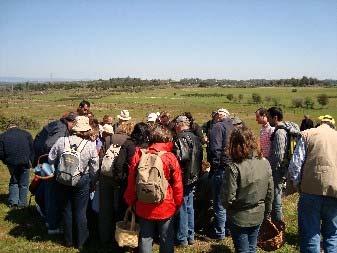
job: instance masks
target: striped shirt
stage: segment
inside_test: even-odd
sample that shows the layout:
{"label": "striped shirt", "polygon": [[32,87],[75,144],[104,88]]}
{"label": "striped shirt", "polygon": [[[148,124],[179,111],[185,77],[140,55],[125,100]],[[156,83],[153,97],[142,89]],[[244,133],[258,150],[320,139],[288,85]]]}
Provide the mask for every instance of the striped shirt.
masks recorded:
{"label": "striped shirt", "polygon": [[268,157],[270,156],[271,142],[270,138],[272,134],[274,131],[274,127],[271,127],[269,123],[268,123],[262,127],[260,131],[260,145],[263,157],[269,158]]}
{"label": "striped shirt", "polygon": [[[280,169],[286,153],[287,143],[287,134],[286,130],[282,129],[280,129],[275,132],[274,138],[271,144],[271,151],[269,159],[271,166],[272,170],[275,171]],[[281,125],[285,125],[282,122]]]}

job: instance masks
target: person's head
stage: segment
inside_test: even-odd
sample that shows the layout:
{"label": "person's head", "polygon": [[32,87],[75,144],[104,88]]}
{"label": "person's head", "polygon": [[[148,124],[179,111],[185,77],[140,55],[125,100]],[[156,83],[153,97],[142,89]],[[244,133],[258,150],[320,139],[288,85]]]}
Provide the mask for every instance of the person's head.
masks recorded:
{"label": "person's head", "polygon": [[91,139],[92,135],[92,131],[91,133],[92,128],[89,123],[89,118],[85,116],[77,116],[75,120],[75,123],[71,130],[71,133],[80,137],[84,139]]}
{"label": "person's head", "polygon": [[310,118],[309,115],[305,114],[307,115],[304,115],[304,119],[306,119],[306,120]]}
{"label": "person's head", "polygon": [[229,111],[223,108],[221,108],[217,110],[217,115],[216,113],[217,117],[216,115],[218,121],[220,121],[230,116],[230,115]]}
{"label": "person's head", "polygon": [[259,145],[259,143],[251,130],[245,126],[243,127],[234,129],[230,137],[229,147],[228,151],[231,158],[235,163],[240,163],[245,160],[254,156],[256,156],[260,158],[262,158],[262,154]]}
{"label": "person's head", "polygon": [[262,108],[258,108],[260,109],[256,110],[255,114],[257,123],[262,125],[266,125],[268,123],[267,110],[268,109]]}
{"label": "person's head", "polygon": [[75,120],[78,115],[77,113],[73,112],[68,112],[70,113],[66,113],[62,116],[61,121],[62,121],[67,125],[67,129],[70,131],[73,127],[75,124]]}
{"label": "person's head", "polygon": [[335,120],[332,116],[328,115],[323,115],[319,117],[318,116],[319,125],[324,124],[326,124],[330,126],[331,128],[335,129]]}
{"label": "person's head", "polygon": [[171,131],[166,127],[162,125],[156,125],[151,129],[150,134],[149,142],[150,144],[155,143],[163,143],[172,142],[173,138]]}
{"label": "person's head", "polygon": [[194,119],[191,113],[192,112],[184,112],[182,115],[186,116],[190,122],[190,126],[191,125],[194,123]]}
{"label": "person's head", "polygon": [[277,107],[272,107],[267,110],[267,115],[268,121],[272,127],[275,127],[280,122],[282,122],[283,118],[283,113],[281,108]]}
{"label": "person's head", "polygon": [[113,123],[113,117],[109,115],[104,115],[102,121],[102,125],[109,124],[107,125],[112,125]]}
{"label": "person's head", "polygon": [[134,123],[129,121],[123,121],[118,127],[115,134],[131,135],[132,132],[134,128]]}
{"label": "person's head", "polygon": [[155,123],[157,120],[158,115],[155,113],[149,113],[147,117],[147,123]]}
{"label": "person's head", "polygon": [[130,114],[128,110],[122,110],[118,116],[117,114],[117,118],[118,118],[120,123],[124,121],[129,121],[131,118]]}
{"label": "person's head", "polygon": [[170,113],[166,112],[168,111],[165,111],[161,112],[158,118],[160,124],[165,125],[163,126],[168,126],[170,122],[171,117]]}
{"label": "person's head", "polygon": [[90,109],[90,102],[86,100],[82,100],[79,105],[78,110],[77,110],[79,115],[82,116],[87,115]]}
{"label": "person's head", "polygon": [[102,128],[102,137],[104,138],[113,134],[114,134],[114,130],[112,125],[108,124],[104,124]]}
{"label": "person's head", "polygon": [[243,121],[238,117],[236,117],[236,116],[232,118],[232,123],[235,128],[241,128],[245,125]]}
{"label": "person's head", "polygon": [[135,125],[133,130],[131,134],[131,138],[135,144],[135,145],[140,146],[149,142],[150,130],[149,126],[145,123],[144,122],[140,122]]}
{"label": "person's head", "polygon": [[176,132],[178,133],[184,130],[190,129],[190,121],[186,116],[182,115],[180,116],[178,116],[175,120],[175,127],[174,127]]}

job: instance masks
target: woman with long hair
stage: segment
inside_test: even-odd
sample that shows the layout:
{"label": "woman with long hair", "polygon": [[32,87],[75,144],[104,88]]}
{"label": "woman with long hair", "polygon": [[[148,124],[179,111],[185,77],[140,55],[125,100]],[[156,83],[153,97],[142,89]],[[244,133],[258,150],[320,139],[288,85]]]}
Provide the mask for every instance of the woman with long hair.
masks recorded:
{"label": "woman with long hair", "polygon": [[230,229],[236,252],[256,252],[257,238],[260,226],[265,218],[269,218],[272,209],[273,193],[273,182],[272,173],[269,162],[262,156],[260,148],[256,138],[251,130],[245,127],[234,129],[231,135],[228,152],[232,162],[225,167],[225,179],[223,185],[223,189],[222,196],[223,204],[227,211],[227,215],[229,222]]}

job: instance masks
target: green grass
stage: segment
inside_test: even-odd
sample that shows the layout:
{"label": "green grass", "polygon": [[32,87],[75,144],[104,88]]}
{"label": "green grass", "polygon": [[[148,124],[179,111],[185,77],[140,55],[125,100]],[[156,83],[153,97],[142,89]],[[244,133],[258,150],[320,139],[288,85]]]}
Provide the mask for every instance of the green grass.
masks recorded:
{"label": "green grass", "polygon": [[[308,114],[315,120],[319,115],[330,114],[337,119],[337,88],[297,88],[297,92],[292,92],[290,88],[186,88],[182,89],[166,88],[165,89],[149,90],[136,93],[115,93],[111,91],[105,91],[101,94],[87,90],[49,91],[42,94],[38,92],[34,93],[22,93],[14,95],[0,94],[0,112],[7,117],[18,116],[25,116],[36,119],[42,126],[53,119],[57,119],[66,111],[75,110],[81,100],[88,97],[92,104],[92,110],[97,118],[101,120],[104,114],[109,114],[115,116],[123,109],[129,109],[134,121],[140,121],[145,119],[147,113],[166,110],[175,115],[185,111],[190,111],[198,123],[202,124],[207,121],[212,110],[223,107],[240,117],[250,127],[258,134],[259,127],[255,121],[255,110],[261,106],[270,107],[264,100],[265,96],[278,97],[285,113],[285,120],[290,120],[300,123],[304,113]],[[38,217],[34,208],[27,208],[20,210],[11,210],[6,206],[9,176],[6,166],[0,163],[0,252],[78,252],[74,249],[68,249],[61,246],[62,238],[58,236],[48,236],[42,221]],[[297,194],[284,199],[284,213],[287,226],[286,233],[286,245],[276,252],[298,252],[297,219]],[[315,109],[295,109],[291,107],[291,98],[311,96],[316,102],[315,96],[324,92],[330,96],[329,105],[322,109],[316,104]],[[183,250],[179,249],[175,252],[233,252],[233,245],[230,238],[220,243],[208,243],[198,240],[196,245]],[[86,252],[112,252],[112,248],[102,248],[98,242],[93,242]],[[225,96],[212,96],[212,94],[228,94],[232,93],[236,97],[242,93],[244,101],[238,102],[229,102]],[[258,104],[250,103],[252,93],[258,93],[262,98],[264,103]],[[37,133],[38,129],[31,130],[33,136]],[[192,96],[187,94],[202,94]],[[157,245],[154,250],[158,252]]]}

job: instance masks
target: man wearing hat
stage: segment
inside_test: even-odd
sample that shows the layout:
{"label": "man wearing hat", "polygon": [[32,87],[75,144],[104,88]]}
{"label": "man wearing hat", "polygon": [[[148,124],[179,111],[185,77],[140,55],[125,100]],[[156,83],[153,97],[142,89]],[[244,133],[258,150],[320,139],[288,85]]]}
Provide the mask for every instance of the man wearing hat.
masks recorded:
{"label": "man wearing hat", "polygon": [[184,191],[183,202],[177,217],[178,221],[178,228],[176,236],[177,241],[180,246],[185,246],[194,244],[194,209],[193,202],[195,185],[201,172],[203,153],[202,146],[200,140],[190,129],[190,120],[185,116],[183,115],[176,118],[175,123],[175,130],[177,134],[174,140],[174,151],[179,161],[182,170]]}
{"label": "man wearing hat", "polygon": [[300,194],[298,206],[298,223],[300,238],[300,252],[321,252],[320,248],[321,242],[321,233],[323,238],[323,248],[324,252],[337,252],[337,170],[337,151],[336,147],[337,139],[337,132],[335,129],[335,121],[333,117],[329,115],[319,116],[320,125],[316,128],[309,129],[302,132],[302,136],[297,145],[289,167],[290,178],[294,186],[300,188]]}
{"label": "man wearing hat", "polygon": [[129,121],[131,118],[130,114],[128,110],[122,110],[118,116],[117,114],[118,122],[116,122],[113,126],[114,133],[116,133],[119,126],[123,122]]}
{"label": "man wearing hat", "polygon": [[152,124],[156,123],[158,116],[156,113],[149,113],[147,117],[147,122],[148,124]]}
{"label": "man wearing hat", "polygon": [[209,149],[210,161],[211,167],[210,176],[212,176],[213,198],[213,206],[215,219],[212,237],[217,240],[221,240],[225,238],[226,234],[226,211],[222,204],[221,196],[220,194],[225,171],[224,172],[225,164],[229,162],[229,159],[226,153],[226,150],[229,142],[229,138],[231,133],[234,128],[229,112],[225,108],[221,108],[217,110],[216,117],[217,122],[212,128],[210,134]]}

